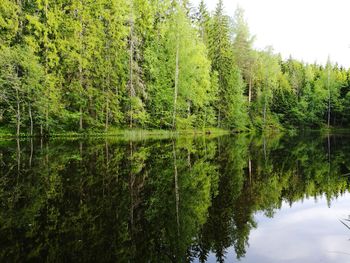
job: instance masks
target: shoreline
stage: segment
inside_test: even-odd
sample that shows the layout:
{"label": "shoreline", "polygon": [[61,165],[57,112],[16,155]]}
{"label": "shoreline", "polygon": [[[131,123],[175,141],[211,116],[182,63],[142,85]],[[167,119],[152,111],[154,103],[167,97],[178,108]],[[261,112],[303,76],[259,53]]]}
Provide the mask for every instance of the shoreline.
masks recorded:
{"label": "shoreline", "polygon": [[17,137],[15,134],[3,131],[0,127],[0,139],[33,138],[81,138],[104,137],[120,137],[129,138],[138,137],[154,137],[152,136],[161,137],[165,137],[192,136],[199,136],[208,135],[206,136],[215,135],[228,135],[233,133],[229,130],[214,128],[203,129],[175,130],[157,130],[135,129],[112,129],[107,132],[94,131],[84,132],[71,132],[53,133],[49,135],[41,136],[38,134],[33,135],[25,134],[21,134]]}
{"label": "shoreline", "polygon": [[193,136],[217,136],[228,135],[247,134],[254,135],[258,134],[265,135],[281,134],[300,135],[304,133],[319,133],[323,135],[333,135],[350,134],[350,128],[333,128],[327,129],[323,128],[315,129],[268,129],[260,131],[255,129],[237,131],[217,128],[196,129],[178,130],[166,130],[158,129],[160,130],[134,129],[112,129],[107,132],[96,131],[82,132],[73,132],[69,131],[58,133],[53,133],[49,135],[41,136],[38,134],[31,135],[23,133],[17,136],[8,130],[2,129],[0,127],[0,139],[12,139],[47,138],[95,138],[108,137],[131,138],[167,138]]}

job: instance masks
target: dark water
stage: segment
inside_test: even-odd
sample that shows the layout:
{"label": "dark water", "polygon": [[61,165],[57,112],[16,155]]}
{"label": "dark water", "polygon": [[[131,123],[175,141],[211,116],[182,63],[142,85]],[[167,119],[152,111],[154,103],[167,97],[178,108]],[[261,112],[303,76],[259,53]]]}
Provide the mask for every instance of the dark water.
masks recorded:
{"label": "dark water", "polygon": [[275,138],[270,137],[252,138],[242,135],[235,137],[226,136],[217,138],[205,137],[155,140],[121,141],[112,138],[83,140],[41,140],[0,141],[0,262],[7,262],[228,262],[350,262],[350,231],[340,220],[347,224],[346,220],[350,214],[350,197],[348,193],[350,176],[350,137],[344,136],[321,137],[317,135]]}

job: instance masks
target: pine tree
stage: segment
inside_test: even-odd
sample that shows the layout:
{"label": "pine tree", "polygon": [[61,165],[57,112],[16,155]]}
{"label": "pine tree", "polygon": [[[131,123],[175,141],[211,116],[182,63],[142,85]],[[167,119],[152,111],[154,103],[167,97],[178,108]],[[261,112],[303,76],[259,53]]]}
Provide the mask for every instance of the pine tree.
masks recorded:
{"label": "pine tree", "polygon": [[196,22],[197,24],[200,37],[205,45],[208,45],[208,34],[209,34],[211,18],[208,11],[206,6],[204,2],[204,0],[201,0],[196,17]]}
{"label": "pine tree", "polygon": [[153,16],[153,12],[150,1],[138,0],[132,0],[130,3],[129,26],[130,30],[128,39],[129,53],[129,63],[128,94],[128,111],[127,115],[130,129],[136,124],[143,126],[147,121],[148,117],[145,108],[145,102],[147,99],[147,92],[144,69],[144,52],[146,48],[148,39],[148,35],[152,35]]}
{"label": "pine tree", "polygon": [[122,97],[126,88],[127,70],[124,61],[128,59],[127,44],[124,40],[129,34],[127,25],[124,23],[127,21],[128,15],[127,5],[125,0],[112,1],[108,0],[103,0],[98,13],[101,15],[101,28],[99,37],[102,39],[98,53],[95,57],[95,63],[99,65],[96,69],[97,76],[94,79],[94,85],[99,88],[99,94],[95,106],[99,122],[104,123],[104,128],[107,132],[110,125],[121,125],[123,121],[122,107],[121,106]]}
{"label": "pine tree", "polygon": [[214,16],[212,20],[209,36],[209,57],[212,62],[212,70],[218,74],[218,98],[220,102],[217,108],[218,114],[218,127],[226,127],[232,129],[236,128],[238,129],[243,128],[246,124],[247,119],[246,112],[245,99],[243,95],[244,84],[240,73],[236,66],[234,61],[233,46],[230,39],[230,35],[229,18],[224,14],[223,1],[220,0],[217,5]]}

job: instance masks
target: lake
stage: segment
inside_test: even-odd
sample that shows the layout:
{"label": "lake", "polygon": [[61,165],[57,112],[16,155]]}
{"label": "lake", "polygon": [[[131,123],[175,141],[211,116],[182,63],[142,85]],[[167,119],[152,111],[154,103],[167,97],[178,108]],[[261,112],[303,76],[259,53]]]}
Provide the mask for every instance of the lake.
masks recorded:
{"label": "lake", "polygon": [[207,136],[152,139],[139,138],[132,140],[114,138],[62,139],[0,140],[0,262],[233,262],[350,262],[350,196],[349,192],[350,172],[350,135],[324,136],[315,133],[295,136],[265,136],[255,137],[244,135],[216,137],[212,135]]}

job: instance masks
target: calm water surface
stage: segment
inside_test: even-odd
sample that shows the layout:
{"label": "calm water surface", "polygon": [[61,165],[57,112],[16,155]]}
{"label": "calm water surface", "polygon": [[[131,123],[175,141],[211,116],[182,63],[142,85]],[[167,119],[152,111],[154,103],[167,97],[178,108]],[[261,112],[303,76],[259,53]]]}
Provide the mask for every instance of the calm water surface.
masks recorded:
{"label": "calm water surface", "polygon": [[308,135],[292,137],[262,137],[256,138],[241,135],[235,136],[164,139],[120,140],[115,138],[80,140],[52,139],[48,141],[36,140],[0,140],[0,262],[241,262],[350,262],[350,197],[350,136],[330,136]]}

